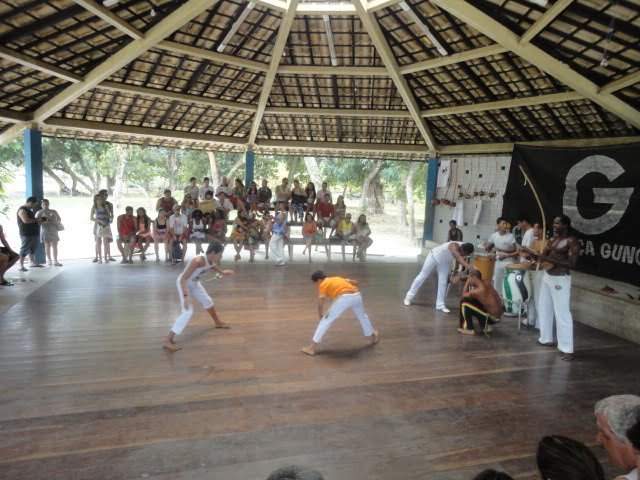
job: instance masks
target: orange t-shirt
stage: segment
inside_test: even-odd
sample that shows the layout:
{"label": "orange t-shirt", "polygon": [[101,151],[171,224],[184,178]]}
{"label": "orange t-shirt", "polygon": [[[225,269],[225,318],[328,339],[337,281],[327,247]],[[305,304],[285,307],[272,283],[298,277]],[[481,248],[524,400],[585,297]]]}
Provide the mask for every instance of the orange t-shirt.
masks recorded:
{"label": "orange t-shirt", "polygon": [[319,286],[319,293],[321,297],[323,296],[328,297],[332,300],[343,294],[355,293],[358,292],[358,288],[351,284],[341,277],[328,277],[321,282]]}
{"label": "orange t-shirt", "polygon": [[317,230],[317,226],[315,222],[305,222],[302,227],[303,235],[305,235],[310,236],[315,234]]}

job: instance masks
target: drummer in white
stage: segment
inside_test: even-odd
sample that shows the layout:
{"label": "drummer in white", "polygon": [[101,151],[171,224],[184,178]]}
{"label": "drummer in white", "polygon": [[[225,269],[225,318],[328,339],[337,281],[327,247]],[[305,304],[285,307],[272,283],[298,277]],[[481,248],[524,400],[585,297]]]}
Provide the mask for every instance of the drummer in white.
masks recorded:
{"label": "drummer in white", "polygon": [[177,280],[177,286],[182,308],[182,312],[175,321],[162,347],[172,352],[182,349],[174,340],[175,335],[180,334],[190,320],[193,314],[192,298],[196,300],[205,308],[212,318],[216,328],[230,328],[227,324],[219,320],[212,300],[200,283],[200,279],[208,269],[212,269],[223,275],[232,275],[234,270],[221,270],[218,265],[220,263],[224,247],[219,241],[213,241],[208,247],[205,255],[201,255],[194,257]]}
{"label": "drummer in white", "polygon": [[497,257],[494,269],[493,280],[493,286],[498,292],[502,292],[502,284],[504,277],[506,266],[514,262],[514,257],[517,257],[516,243],[514,235],[507,231],[507,222],[505,217],[499,217],[496,222],[498,230],[489,237],[488,241],[483,244],[487,251],[495,253]]}
{"label": "drummer in white", "polygon": [[452,266],[452,262],[455,258],[459,264],[470,271],[475,269],[464,259],[473,253],[474,249],[473,245],[469,243],[465,243],[454,241],[450,241],[442,244],[434,248],[429,252],[420,272],[413,282],[404,299],[404,304],[407,306],[411,305],[413,299],[421,286],[435,268],[438,274],[438,287],[437,294],[436,309],[448,314],[450,311],[445,305],[446,288],[450,270]]}

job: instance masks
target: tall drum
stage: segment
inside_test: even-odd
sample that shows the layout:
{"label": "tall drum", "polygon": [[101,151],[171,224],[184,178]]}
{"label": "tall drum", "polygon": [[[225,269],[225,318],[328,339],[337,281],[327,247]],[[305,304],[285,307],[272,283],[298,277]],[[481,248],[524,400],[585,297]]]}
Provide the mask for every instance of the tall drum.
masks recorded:
{"label": "tall drum", "polygon": [[502,289],[502,294],[505,301],[505,313],[513,315],[518,315],[520,311],[520,307],[528,301],[531,296],[532,291],[532,285],[531,278],[528,266],[516,263],[506,265]]}
{"label": "tall drum", "polygon": [[483,280],[490,282],[492,281],[496,258],[494,254],[484,253],[474,253],[474,265],[475,269],[481,273]]}

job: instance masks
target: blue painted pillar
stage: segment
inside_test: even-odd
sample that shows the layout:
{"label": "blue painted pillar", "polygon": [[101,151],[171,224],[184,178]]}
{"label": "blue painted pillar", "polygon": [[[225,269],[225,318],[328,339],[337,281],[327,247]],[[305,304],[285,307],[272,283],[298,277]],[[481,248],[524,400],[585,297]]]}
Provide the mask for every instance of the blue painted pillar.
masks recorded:
{"label": "blue painted pillar", "polygon": [[426,177],[426,193],[425,216],[422,243],[424,247],[424,242],[433,240],[433,235],[435,216],[435,206],[431,203],[436,194],[438,167],[438,160],[435,158],[429,158]]}
{"label": "blue painted pillar", "polygon": [[254,179],[254,152],[251,150],[247,150],[245,154],[245,186],[249,186]]}
{"label": "blue painted pillar", "polygon": [[[42,135],[40,131],[36,129],[25,129],[23,134],[24,142],[25,166],[26,194],[25,199],[32,196],[36,197],[40,203],[43,198],[44,193],[43,186],[43,164]],[[46,260],[44,248],[44,244],[39,243],[35,256],[36,263],[45,263]],[[40,209],[39,205],[36,210]]]}

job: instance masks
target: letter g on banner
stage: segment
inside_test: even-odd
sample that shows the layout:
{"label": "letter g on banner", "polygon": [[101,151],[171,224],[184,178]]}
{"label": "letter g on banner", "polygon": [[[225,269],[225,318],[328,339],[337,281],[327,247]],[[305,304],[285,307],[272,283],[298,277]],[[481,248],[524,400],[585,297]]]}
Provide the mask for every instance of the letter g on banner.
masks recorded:
{"label": "letter g on banner", "polygon": [[563,198],[563,206],[565,213],[571,218],[573,227],[580,232],[587,235],[596,235],[606,232],[618,224],[628,207],[631,196],[634,192],[634,187],[606,188],[593,188],[594,203],[610,204],[612,208],[600,217],[590,219],[584,218],[580,213],[578,206],[578,193],[577,184],[584,176],[590,173],[599,173],[605,176],[610,183],[625,172],[622,166],[612,158],[601,155],[592,155],[575,164],[569,171],[566,178],[566,186]]}

